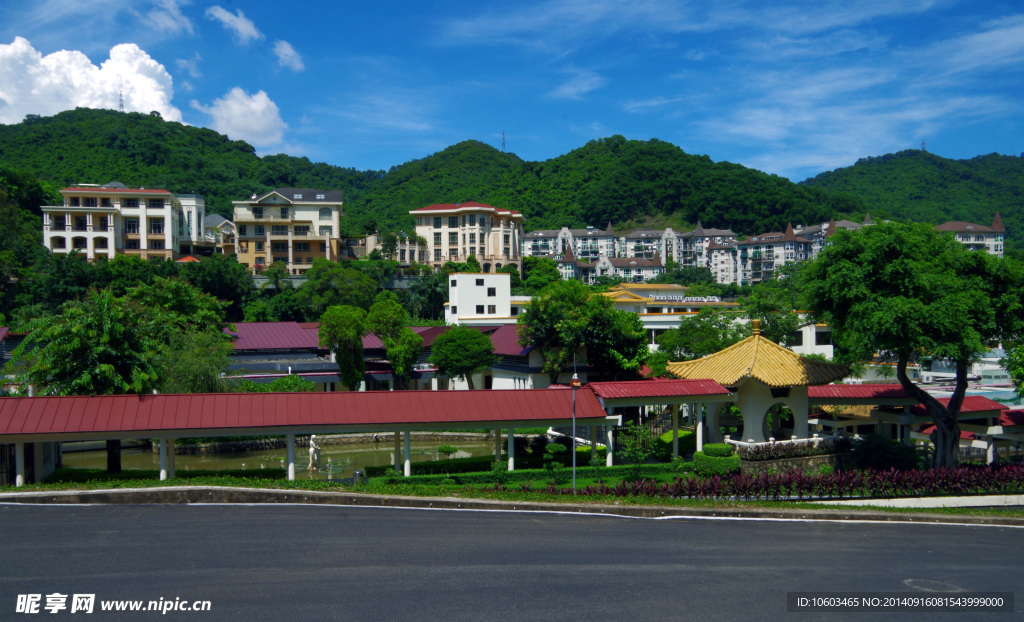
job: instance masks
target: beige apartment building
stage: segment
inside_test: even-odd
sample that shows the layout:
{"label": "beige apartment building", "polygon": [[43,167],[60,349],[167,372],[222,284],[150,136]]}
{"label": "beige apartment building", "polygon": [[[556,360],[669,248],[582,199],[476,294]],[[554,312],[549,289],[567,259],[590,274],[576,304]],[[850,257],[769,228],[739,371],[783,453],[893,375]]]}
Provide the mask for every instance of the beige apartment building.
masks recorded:
{"label": "beige apartment building", "polygon": [[51,253],[66,253],[77,251],[91,261],[99,257],[111,259],[118,254],[134,254],[146,259],[157,258],[172,260],[183,255],[212,252],[216,242],[204,232],[205,206],[202,195],[175,194],[163,189],[130,188],[117,181],[102,185],[81,184],[60,190],[63,200],[60,206],[41,206],[43,217],[43,244]]}
{"label": "beige apartment building", "polygon": [[428,263],[438,269],[447,261],[465,262],[470,255],[474,255],[485,273],[491,273],[500,268],[511,264],[521,268],[524,217],[518,212],[473,202],[458,204],[436,204],[410,211],[416,219],[416,234],[426,241]]}
{"label": "beige apartment building", "polygon": [[292,275],[303,274],[318,257],[337,261],[341,253],[340,222],[344,197],[340,190],[322,190],[306,188],[279,188],[262,195],[254,195],[248,200],[232,202],[236,237],[235,251],[239,262],[254,272],[262,271],[275,262],[284,262]]}

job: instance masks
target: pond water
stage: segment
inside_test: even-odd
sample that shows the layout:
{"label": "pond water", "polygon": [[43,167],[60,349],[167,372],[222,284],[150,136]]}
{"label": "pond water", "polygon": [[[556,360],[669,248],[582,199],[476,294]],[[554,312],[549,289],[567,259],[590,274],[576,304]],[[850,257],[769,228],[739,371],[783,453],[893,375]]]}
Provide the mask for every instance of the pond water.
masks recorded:
{"label": "pond water", "polygon": [[[296,447],[295,453],[296,479],[331,479],[352,478],[354,470],[365,470],[369,466],[394,465],[394,442],[378,442],[361,444],[321,444],[321,471],[312,473],[306,470],[309,458],[307,447]],[[175,455],[175,467],[177,472],[193,470],[240,470],[286,469],[286,447],[276,449],[212,454]],[[457,447],[459,451],[450,458],[493,455],[493,443],[484,441],[414,441],[410,443],[411,462],[446,460],[445,456],[437,454],[436,447],[446,444]],[[124,448],[122,452],[122,468],[126,470],[159,470],[159,453],[144,448]],[[64,452],[63,463],[65,468],[106,469],[106,450],[78,452]]]}

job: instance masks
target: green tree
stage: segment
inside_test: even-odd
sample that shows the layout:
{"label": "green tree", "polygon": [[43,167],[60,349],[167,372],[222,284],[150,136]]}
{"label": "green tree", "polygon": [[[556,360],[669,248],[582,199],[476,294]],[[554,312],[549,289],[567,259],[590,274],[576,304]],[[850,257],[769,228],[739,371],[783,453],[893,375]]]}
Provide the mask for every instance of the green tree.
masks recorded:
{"label": "green tree", "polygon": [[545,257],[536,257],[531,256],[523,258],[523,281],[527,289],[533,292],[539,292],[550,284],[561,280],[561,276],[556,263],[552,259]]}
{"label": "green tree", "polygon": [[242,320],[244,303],[252,292],[253,284],[251,276],[246,268],[238,262],[235,255],[214,254],[199,261],[183,264],[181,271],[182,278],[217,299],[227,303],[225,314],[228,321]]}
{"label": "green tree", "polygon": [[224,320],[227,304],[204,292],[183,279],[154,277],[151,284],[139,285],[128,290],[125,298],[138,302],[142,307],[159,311],[161,318],[156,335],[166,343],[172,330],[184,330],[189,327],[195,330],[207,331],[220,334],[225,327]]}
{"label": "green tree", "polygon": [[466,380],[470,390],[475,389],[473,375],[492,367],[499,359],[493,352],[493,343],[488,336],[477,330],[464,326],[455,326],[434,339],[429,360],[438,368],[439,373],[450,378]]}
{"label": "green tree", "polygon": [[165,393],[219,393],[227,391],[227,384],[224,376],[230,365],[233,348],[231,342],[221,333],[193,328],[187,328],[183,330],[175,330],[166,346],[161,348],[158,363],[162,371],[160,379],[160,392]]}
{"label": "green tree", "polygon": [[384,344],[386,355],[392,366],[397,389],[405,389],[414,364],[422,352],[423,346],[423,339],[408,327],[408,315],[393,292],[385,291],[378,294],[367,315],[366,325],[370,332],[375,333]]}
{"label": "green tree", "polygon": [[783,346],[789,346],[794,339],[796,332],[808,322],[795,309],[798,292],[795,287],[796,278],[785,274],[755,285],[750,295],[741,302],[741,306],[750,319],[759,319],[761,323],[761,334],[768,339]]}
{"label": "green tree", "polygon": [[362,308],[346,306],[330,306],[320,318],[318,333],[320,347],[330,350],[334,356],[338,367],[341,383],[350,391],[358,390],[365,372],[362,338],[367,333],[366,313]]}
{"label": "green tree", "polygon": [[275,261],[262,273],[266,280],[260,287],[261,290],[269,289],[276,295],[285,289],[289,289],[293,287],[286,263],[282,261]]}
{"label": "green tree", "polygon": [[683,319],[678,328],[666,331],[657,337],[658,350],[651,355],[648,363],[657,377],[669,375],[666,369],[667,362],[692,360],[710,355],[738,342],[749,335],[749,327],[735,323],[736,315],[724,313],[705,307],[694,316]]}
{"label": "green tree", "polygon": [[328,306],[347,305],[368,309],[373,301],[377,286],[371,278],[359,271],[323,258],[317,258],[306,272],[307,282],[297,290],[310,306],[315,317],[324,312]]}
{"label": "green tree", "polygon": [[[993,341],[1014,342],[1024,330],[1024,270],[1018,262],[969,251],[951,237],[937,233],[927,225],[883,223],[851,233],[840,230],[830,238],[830,243],[800,274],[808,307],[832,328],[837,353],[851,360],[870,360],[877,351],[896,357],[896,376],[906,392],[924,405],[935,424],[933,467],[954,467],[958,462],[959,414],[966,390],[970,363],[986,350],[986,344]],[[954,392],[945,406],[909,379],[906,366],[921,354],[953,361],[957,370]]]}

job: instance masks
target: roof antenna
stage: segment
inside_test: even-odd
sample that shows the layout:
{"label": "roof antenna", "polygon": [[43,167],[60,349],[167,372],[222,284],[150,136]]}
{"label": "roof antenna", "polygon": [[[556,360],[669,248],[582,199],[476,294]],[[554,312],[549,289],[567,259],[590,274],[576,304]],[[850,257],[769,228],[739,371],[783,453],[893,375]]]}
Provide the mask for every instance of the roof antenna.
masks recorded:
{"label": "roof antenna", "polygon": [[503,129],[502,136],[502,152],[505,153],[506,151],[505,132]]}
{"label": "roof antenna", "polygon": [[123,91],[119,91],[119,112],[124,113],[124,108]]}

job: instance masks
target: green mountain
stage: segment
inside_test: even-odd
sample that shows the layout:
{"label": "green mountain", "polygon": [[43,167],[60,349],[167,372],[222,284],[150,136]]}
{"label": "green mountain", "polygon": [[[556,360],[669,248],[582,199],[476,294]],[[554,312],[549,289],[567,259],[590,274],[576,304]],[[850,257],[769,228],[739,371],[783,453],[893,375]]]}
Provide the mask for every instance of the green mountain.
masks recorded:
{"label": "green mountain", "polygon": [[998,211],[1007,229],[1007,245],[1012,248],[1020,247],[1024,237],[1024,157],[991,154],[966,160],[952,160],[919,150],[906,150],[898,153],[858,160],[855,165],[820,174],[800,184],[842,194],[858,199],[873,216],[886,217],[938,224],[947,221],[965,221],[988,226]]}

